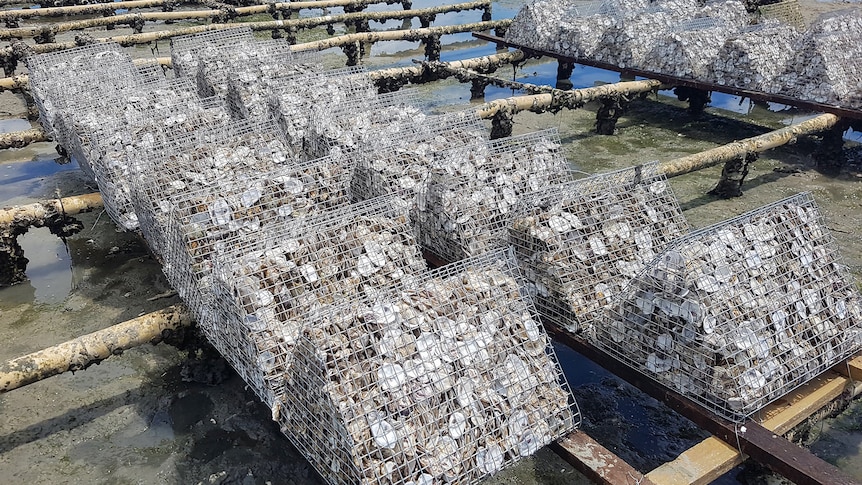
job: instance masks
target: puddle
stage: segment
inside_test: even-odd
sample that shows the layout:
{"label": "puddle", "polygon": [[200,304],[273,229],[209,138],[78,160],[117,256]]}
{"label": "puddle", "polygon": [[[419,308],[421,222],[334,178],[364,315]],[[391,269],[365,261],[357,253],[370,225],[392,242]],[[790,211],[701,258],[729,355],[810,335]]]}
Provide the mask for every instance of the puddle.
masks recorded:
{"label": "puddle", "polygon": [[[26,234],[19,236],[18,240],[30,262],[27,266],[27,273],[29,285],[33,288],[32,302],[38,304],[55,304],[63,302],[72,289],[72,262],[68,249],[61,239],[55,236],[46,228],[31,228]],[[16,289],[12,287],[0,291],[0,299],[7,301],[6,291]],[[18,294],[19,298],[24,295]]]}

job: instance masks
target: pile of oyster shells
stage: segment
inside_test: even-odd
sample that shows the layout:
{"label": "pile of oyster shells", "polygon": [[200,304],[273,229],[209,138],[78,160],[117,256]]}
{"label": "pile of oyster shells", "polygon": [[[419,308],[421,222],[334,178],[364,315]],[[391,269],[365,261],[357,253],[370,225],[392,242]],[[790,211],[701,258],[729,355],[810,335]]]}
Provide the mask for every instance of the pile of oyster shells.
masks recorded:
{"label": "pile of oyster shells", "polygon": [[736,0],[711,1],[700,7],[695,0],[661,0],[647,5],[622,7],[618,1],[596,2],[551,2],[539,0],[522,8],[507,31],[507,40],[517,45],[611,65],[750,90],[783,95],[798,99],[858,109],[862,106],[862,64],[855,53],[862,39],[862,14],[858,8],[823,15],[799,37],[794,25],[765,16],[761,20],[767,27],[751,30],[748,25],[756,20],[746,12],[743,2]]}
{"label": "pile of oyster shells", "polygon": [[739,420],[824,371],[862,348],[862,305],[810,194],[801,194],[694,233],[673,243],[627,285],[620,299],[610,308],[598,330],[598,340],[607,351],[731,420]]}
{"label": "pile of oyster shells", "polygon": [[285,381],[286,407],[279,420],[300,449],[314,450],[308,459],[331,483],[473,483],[532,453],[572,429],[580,418],[549,340],[528,301],[521,296],[516,267],[503,253],[490,253],[484,257],[462,261],[422,275],[417,282],[329,308],[305,329],[296,347],[295,358]]}
{"label": "pile of oyster shells", "polygon": [[705,76],[705,80],[718,84],[775,94],[781,92],[783,86],[775,80],[788,69],[794,55],[794,48],[800,36],[797,30],[790,26],[777,21],[771,20],[746,28],[741,32],[728,38],[717,55],[711,69],[712,74]]}
{"label": "pile of oyster shells", "polygon": [[544,317],[561,327],[591,335],[600,313],[619,298],[628,281],[639,274],[669,243],[688,232],[688,226],[665,177],[658,172],[656,162],[647,165],[594,176],[549,188],[528,198],[520,206],[510,228],[509,239],[521,264],[537,307]]}
{"label": "pile of oyster shells", "polygon": [[[414,240],[406,212],[388,199],[382,198],[326,212],[301,224],[282,224],[263,229],[254,237],[219,245],[214,255],[214,318],[212,338],[217,348],[224,347],[223,354],[229,359],[236,359],[236,350],[246,347],[250,338],[255,350],[246,360],[254,358],[249,362],[233,362],[238,369],[245,367],[247,372],[261,372],[263,376],[248,383],[265,383],[265,388],[254,388],[270,407],[285,399],[281,386],[296,341],[304,325],[317,320],[326,307],[357,295],[406,282],[426,267]],[[230,341],[229,335],[218,335],[223,326],[246,331],[239,341]],[[350,337],[361,338],[358,327]],[[332,340],[348,336],[331,335]],[[275,396],[277,401],[267,400],[267,396]]]}
{"label": "pile of oyster shells", "polygon": [[252,30],[248,27],[235,27],[235,28],[215,30],[203,33],[180,36],[171,38],[171,55],[172,69],[177,77],[195,77],[202,61],[217,58],[224,55],[224,51],[236,45],[254,41]]}
{"label": "pile of oyster shells", "polygon": [[217,50],[213,49],[208,56],[201,56],[198,61],[196,75],[196,80],[201,97],[215,96],[224,99],[228,96],[229,82],[240,72],[252,72],[261,79],[288,76],[296,72],[296,60],[290,45],[285,41],[274,40],[268,41],[247,40],[224,46]]}
{"label": "pile of oyster shells", "polygon": [[434,165],[418,199],[414,216],[420,241],[423,247],[447,261],[455,261],[471,256],[479,255],[507,244],[507,231],[517,204],[527,195],[562,183],[571,179],[569,163],[563,154],[557,130],[553,129],[530,134],[447,150]]}

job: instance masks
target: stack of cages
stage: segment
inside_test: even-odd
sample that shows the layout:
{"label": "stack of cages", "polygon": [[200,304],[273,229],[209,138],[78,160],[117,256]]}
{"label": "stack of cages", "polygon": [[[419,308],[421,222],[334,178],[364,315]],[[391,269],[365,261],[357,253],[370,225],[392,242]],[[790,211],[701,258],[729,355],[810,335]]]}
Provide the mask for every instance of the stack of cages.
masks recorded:
{"label": "stack of cages", "polygon": [[[296,70],[296,61],[290,44],[283,40],[272,40],[266,41],[247,40],[234,43],[236,44],[222,46],[218,51],[213,50],[211,55],[200,57],[197,68],[196,79],[201,96],[213,96],[224,99],[229,97],[229,88],[230,80],[236,78],[241,72],[246,80],[251,74],[258,78],[262,84],[267,74],[282,77],[292,75]],[[302,66],[304,71],[308,70],[307,66]]]}
{"label": "stack of cages", "polygon": [[58,144],[67,146],[62,130],[58,127],[56,118],[59,112],[75,108],[77,104],[87,99],[93,99],[104,96],[113,96],[116,92],[136,84],[138,72],[131,58],[118,43],[100,43],[54,52],[27,56],[26,63],[28,68],[31,93],[39,112],[40,121],[46,133],[53,136]]}
{"label": "stack of cages", "polygon": [[718,57],[719,51],[728,39],[737,32],[736,27],[728,25],[721,19],[700,17],[679,22],[667,34],[654,45],[639,64],[640,68],[644,70],[681,78],[692,79],[705,79],[710,75],[712,67]]}
{"label": "stack of cages", "polygon": [[419,105],[419,98],[414,90],[401,90],[391,93],[379,94],[373,97],[366,97],[364,88],[359,97],[352,101],[345,102],[329,107],[325,110],[317,110],[318,114],[312,121],[307,137],[306,145],[311,157],[328,155],[331,148],[337,147],[342,151],[359,151],[374,148],[378,146],[388,146],[400,141],[400,134],[411,130],[402,125],[418,126],[425,122],[425,115]]}
{"label": "stack of cages", "polygon": [[[316,322],[326,307],[387,286],[408,282],[426,267],[413,238],[406,211],[385,197],[339,208],[290,224],[278,224],[261,230],[257,236],[218,246],[214,259],[214,295],[212,313],[202,321],[202,326],[211,342],[243,377],[265,403],[277,410],[284,403],[284,379],[292,363],[294,348],[307,322]],[[343,333],[332,335],[331,339],[350,338],[359,342],[364,338],[357,329],[345,328]]]}
{"label": "stack of cages", "polygon": [[783,24],[793,27],[798,31],[804,31],[806,27],[805,23],[798,0],[787,0],[767,5],[762,5],[757,8],[762,19],[779,21]]}
{"label": "stack of cages", "polygon": [[272,171],[240,173],[216,187],[206,186],[174,194],[168,200],[170,213],[165,232],[167,251],[164,268],[170,282],[201,322],[214,322],[212,301],[214,256],[232,247],[246,247],[263,233],[271,232],[282,226],[297,226],[306,220],[347,206],[351,201],[348,192],[351,169],[340,160],[327,157],[294,164],[288,164]]}
{"label": "stack of cages", "polygon": [[613,303],[629,280],[637,275],[669,243],[688,232],[688,225],[665,177],[658,169],[658,163],[654,163],[594,176],[558,186],[525,199],[518,209],[510,229],[509,239],[528,281],[528,287],[543,318],[557,326],[592,338],[602,310]]}
{"label": "stack of cages", "polygon": [[[159,148],[159,144],[175,136],[182,135],[207,123],[216,122],[223,123],[227,120],[223,109],[211,109],[207,100],[198,100],[193,84],[183,79],[159,80],[129,91],[114,99],[108,98],[84,107],[77,111],[70,137],[71,151],[80,160],[86,160],[98,185],[108,214],[123,230],[136,230],[139,226],[138,217],[133,204],[133,187],[141,162],[140,157],[145,153]],[[189,126],[188,120],[206,112],[209,108],[213,114],[194,126]]]}
{"label": "stack of cages", "polygon": [[852,70],[848,71],[847,66],[854,66],[858,60],[856,52],[862,39],[862,14],[856,9],[844,12],[843,18],[835,14],[822,16],[812,24],[795,47],[796,54],[789,64],[787,71],[780,76],[778,80],[782,87],[782,93],[799,99],[829,104],[847,106],[847,100],[858,94],[855,82],[856,75]]}
{"label": "stack of cages", "polygon": [[254,121],[263,121],[272,117],[269,105],[269,100],[273,92],[274,87],[313,73],[323,71],[323,67],[320,62],[321,56],[317,51],[305,51],[293,53],[289,59],[284,59],[278,54],[285,48],[282,43],[272,44],[265,42],[261,42],[261,48],[267,55],[259,63],[240,66],[235,73],[227,82],[227,103],[233,117],[237,119],[246,119]]}
{"label": "stack of cages", "polygon": [[483,145],[470,145],[451,149],[442,153],[438,162],[432,167],[427,185],[420,192],[414,212],[420,242],[424,248],[445,261],[456,261],[508,245],[506,232],[519,201],[530,194],[541,191],[571,180],[570,167],[564,155],[557,129],[543,131],[491,141]]}
{"label": "stack of cages", "polygon": [[555,51],[555,46],[560,43],[560,26],[564,18],[572,8],[582,3],[576,0],[536,0],[523,6],[515,16],[511,24],[506,30],[505,38],[507,42],[517,45],[539,50]]}
{"label": "stack of cages", "polygon": [[[135,187],[134,204],[142,232],[154,253],[165,262],[164,270],[170,282],[174,283],[174,271],[185,271],[170,264],[174,258],[171,251],[180,249],[169,247],[166,230],[177,205],[185,206],[191,197],[205,197],[198,204],[206,204],[206,193],[212,199],[207,207],[201,207],[199,211],[209,214],[214,224],[238,230],[253,230],[253,222],[241,222],[233,221],[231,208],[220,194],[240,190],[248,180],[242,177],[256,178],[282,167],[293,166],[303,159],[289,145],[284,144],[284,136],[273,123],[230,122],[208,127],[199,124],[205,117],[201,115],[186,117],[185,122],[195,127],[194,131],[159,142],[142,154],[143,161]],[[183,296],[184,290],[175,285],[175,289]]]}
{"label": "stack of cages", "polygon": [[[306,75],[291,77],[274,84],[269,101],[270,111],[287,137],[289,143],[299,147],[313,159],[312,150],[309,143],[316,122],[323,123],[331,118],[330,113],[335,107],[374,99],[377,95],[377,91],[364,69],[357,67],[310,72]],[[329,153],[319,153],[315,156],[324,156]],[[314,150],[320,150],[320,145]]]}
{"label": "stack of cages", "polygon": [[862,348],[862,304],[810,194],[800,194],[705,229],[674,242],[628,284],[617,303],[607,311],[597,339],[610,354],[726,418],[739,422],[760,408],[810,380]]}
{"label": "stack of cages", "polygon": [[594,52],[594,60],[607,63],[622,68],[637,68],[641,66],[644,58],[651,48],[666,36],[672,27],[691,16],[685,17],[673,11],[665,10],[651,3],[651,7],[642,10],[625,12],[614,25],[606,29]]}
{"label": "stack of cages", "polygon": [[334,484],[420,484],[445,483],[474,484],[529,455],[580,425],[580,413],[547,335],[523,291],[518,267],[509,254],[500,250],[422,273],[415,281],[331,306],[311,320],[296,342],[294,360],[285,380],[285,409],[280,418],[284,432],[328,482]]}
{"label": "stack of cages", "polygon": [[395,195],[402,205],[411,206],[426,183],[431,168],[442,154],[455,147],[472,147],[480,151],[487,143],[487,130],[474,110],[422,117],[422,123],[407,123],[400,125],[402,130],[390,136],[391,144],[380,143],[344,153],[345,157],[355,160],[355,169],[351,184],[351,193],[355,200],[365,200],[386,195]]}
{"label": "stack of cages", "polygon": [[800,34],[794,27],[774,20],[768,20],[760,24],[749,27],[727,39],[717,55],[710,74],[704,80],[721,85],[729,86],[775,94],[780,92],[780,87],[776,82],[776,78],[785,71],[794,54],[793,47],[798,42]]}
{"label": "stack of cages", "polygon": [[[569,57],[589,59],[593,58],[602,38],[607,30],[616,26],[622,14],[620,2],[601,0],[582,2],[572,4],[562,17],[558,25],[559,34],[556,40],[549,50]],[[644,1],[641,8],[646,8],[648,2]],[[624,5],[630,9],[634,6],[628,4]],[[630,2],[635,4],[639,2]]]}
{"label": "stack of cages", "polygon": [[201,60],[217,58],[223,54],[223,50],[242,42],[252,42],[254,39],[252,31],[249,27],[238,27],[236,28],[214,30],[202,33],[173,37],[171,41],[171,54],[172,68],[176,77],[196,77]]}

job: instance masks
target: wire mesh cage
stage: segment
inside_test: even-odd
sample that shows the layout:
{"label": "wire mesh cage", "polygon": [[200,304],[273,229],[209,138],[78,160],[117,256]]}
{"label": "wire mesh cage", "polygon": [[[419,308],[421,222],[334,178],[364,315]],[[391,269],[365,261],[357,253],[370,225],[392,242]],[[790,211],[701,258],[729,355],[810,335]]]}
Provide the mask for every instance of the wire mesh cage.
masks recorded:
{"label": "wire mesh cage", "polygon": [[560,327],[592,337],[602,310],[613,303],[628,280],[636,276],[667,244],[688,232],[688,225],[683,217],[678,203],[657,164],[653,163],[594,176],[558,186],[524,199],[517,209],[509,234],[509,240],[529,282],[528,287],[543,318]]}
{"label": "wire mesh cage", "polygon": [[840,32],[859,32],[862,28],[862,11],[856,7],[823,13],[814,20],[806,32],[812,35],[826,34]]}
{"label": "wire mesh cage", "polygon": [[560,20],[558,34],[553,42],[551,50],[561,54],[577,58],[592,58],[607,30],[616,26],[622,14],[610,2],[598,1],[581,4],[576,4],[565,13]]}
{"label": "wire mesh cage", "polygon": [[580,421],[580,414],[550,342],[528,299],[522,293],[517,266],[505,252],[494,252],[424,273],[414,282],[329,307],[309,323],[297,341],[293,363],[286,375],[284,411],[279,416],[284,432],[330,484],[474,483],[508,466],[572,430]]}
{"label": "wire mesh cage", "polygon": [[[34,101],[38,109],[41,123],[45,132],[58,137],[62,134],[55,129],[55,118],[58,112],[72,108],[78,103],[99,97],[115,95],[117,92],[140,83],[139,73],[130,56],[117,43],[99,43],[65,50],[28,56],[26,62],[29,72],[29,82]],[[65,140],[58,138],[57,142],[64,146]]]}
{"label": "wire mesh cage", "polygon": [[678,23],[645,54],[639,65],[641,69],[678,77],[703,79],[710,74],[712,66],[718,57],[719,51],[727,39],[736,33],[736,28],[728,25],[721,19],[705,17],[699,17],[683,21]]}
{"label": "wire mesh cage", "polygon": [[181,36],[171,38],[171,54],[172,68],[176,77],[196,77],[198,65],[201,59],[220,55],[223,48],[242,42],[253,41],[253,31],[248,27],[234,27],[236,28],[214,30],[201,33]]}
{"label": "wire mesh cage", "polygon": [[562,19],[576,2],[572,0],[565,1],[551,0],[536,0],[525,5],[520,9],[507,29],[505,37],[508,42],[518,45],[531,47],[540,50],[554,50],[554,46],[559,43],[559,30]]}
{"label": "wire mesh cage", "polygon": [[806,26],[798,0],[786,0],[780,2],[759,6],[758,8],[761,18],[775,20],[801,31],[805,30]]}
{"label": "wire mesh cage", "polygon": [[368,147],[393,144],[400,140],[391,138],[405,131],[401,124],[416,125],[424,123],[426,117],[419,105],[419,97],[414,91],[409,89],[367,97],[361,97],[352,102],[344,103],[334,106],[325,115],[314,118],[307,136],[307,145],[310,156],[325,156],[333,146],[344,150],[361,150]]}
{"label": "wire mesh cage", "polygon": [[[140,223],[140,228],[155,254],[165,259],[166,238],[165,231],[172,208],[186,197],[198,197],[207,190],[218,195],[227,185],[243,176],[258,176],[298,162],[301,158],[292,147],[285,144],[283,135],[274,123],[231,122],[224,125],[206,128],[196,123],[198,119],[192,117],[184,120],[197,126],[197,130],[185,135],[163,140],[142,154],[142,165],[135,184],[134,206]],[[232,221],[230,207],[225,204],[211,208],[214,217],[227,225]]]}
{"label": "wire mesh cage", "polygon": [[795,50],[795,55],[788,65],[788,69],[775,79],[781,87],[781,92],[795,98],[805,100],[835,105],[845,105],[847,99],[858,93],[858,88],[853,83],[852,76],[844,67],[855,63],[858,57],[856,50],[862,41],[862,28],[854,32],[806,33]]}
{"label": "wire mesh cage", "polygon": [[[309,153],[308,143],[314,122],[323,123],[331,119],[330,112],[338,106],[356,103],[360,100],[369,100],[377,97],[377,91],[370,79],[365,73],[363,68],[351,67],[318,72],[312,72],[307,75],[295,77],[274,87],[274,93],[270,98],[270,108],[275,118],[285,133],[289,142]],[[318,152],[317,156],[325,155]]]}
{"label": "wire mesh cage", "polygon": [[771,93],[780,93],[781,86],[775,82],[776,77],[787,70],[794,53],[794,47],[801,36],[793,27],[773,20],[752,26],[727,39],[719,51],[711,69],[704,79],[718,84]]}
{"label": "wire mesh cage", "polygon": [[727,419],[740,421],[767,404],[808,381],[862,348],[862,305],[845,267],[841,264],[838,251],[810,194],[800,194],[694,233],[673,243],[628,284],[617,303],[608,310],[598,335],[600,345],[625,363],[650,375]]}
{"label": "wire mesh cage", "polygon": [[527,195],[571,180],[569,164],[564,155],[557,129],[551,129],[519,136],[491,141],[484,145],[470,145],[444,151],[432,169],[427,185],[420,191],[414,215],[420,242],[424,248],[446,261],[456,261],[507,245],[507,230],[518,202]]}
{"label": "wire mesh cage", "polygon": [[594,59],[624,68],[641,66],[646,55],[659,40],[668,34],[670,30],[675,24],[684,19],[679,15],[659,8],[652,8],[625,15],[612,26],[606,29],[594,53]]}
{"label": "wire mesh cage", "polygon": [[386,195],[396,195],[405,204],[411,204],[428,179],[429,172],[436,159],[447,151],[457,147],[475,146],[477,150],[487,145],[487,130],[474,111],[463,111],[425,117],[423,123],[417,124],[406,123],[398,125],[401,129],[386,139],[379,138],[374,145],[363,147],[359,150],[345,151],[344,156],[356,160],[355,171],[351,184],[351,193],[354,200],[365,200]]}
{"label": "wire mesh cage", "polygon": [[205,55],[199,56],[196,74],[196,79],[201,96],[208,97],[213,96],[225,99],[228,95],[229,80],[235,77],[237,73],[250,70],[257,76],[263,77],[264,75],[277,76],[290,75],[295,69],[294,54],[289,43],[283,40],[258,41],[251,39],[246,41],[241,40],[229,45],[223,45],[218,48],[214,48]]}
{"label": "wire mesh cage", "polygon": [[699,8],[695,14],[695,18],[712,18],[719,19],[724,22],[728,26],[738,30],[743,29],[752,23],[753,19],[752,15],[747,11],[745,3],[739,0],[719,0],[715,1],[707,1],[703,6]]}
{"label": "wire mesh cage", "polygon": [[[222,245],[214,260],[214,310],[213,327],[203,327],[213,343],[269,406],[273,406],[282,400],[284,378],[291,361],[292,349],[306,322],[316,321],[327,306],[353,298],[358,294],[407,281],[426,267],[414,240],[406,212],[385,198],[339,208],[295,224],[283,224],[258,233],[258,237]],[[252,354],[243,354],[243,349],[256,348]]]}
{"label": "wire mesh cage", "polygon": [[340,160],[327,157],[297,164],[289,164],[271,172],[243,174],[224,180],[216,187],[206,186],[173,194],[167,201],[170,212],[166,226],[166,245],[164,268],[167,279],[193,312],[202,320],[212,302],[212,270],[214,255],[220,247],[231,246],[246,247],[263,232],[271,231],[283,225],[295,225],[319,215],[347,206],[350,202],[348,192],[351,169]]}
{"label": "wire mesh cage", "polygon": [[271,60],[239,67],[227,83],[227,103],[232,115],[238,119],[249,119],[255,121],[264,121],[272,116],[269,106],[269,100],[273,93],[273,87],[323,70],[318,52],[302,51],[293,54],[289,61],[284,60],[275,53],[270,54]]}

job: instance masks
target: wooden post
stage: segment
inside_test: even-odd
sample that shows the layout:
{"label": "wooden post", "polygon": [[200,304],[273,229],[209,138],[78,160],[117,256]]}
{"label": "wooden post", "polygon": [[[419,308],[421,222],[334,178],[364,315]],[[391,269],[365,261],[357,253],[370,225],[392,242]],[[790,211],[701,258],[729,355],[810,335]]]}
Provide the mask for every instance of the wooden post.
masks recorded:
{"label": "wooden post", "polygon": [[35,142],[49,141],[50,139],[44,131],[40,127],[27,130],[0,134],[0,150],[11,148],[21,148]]}

